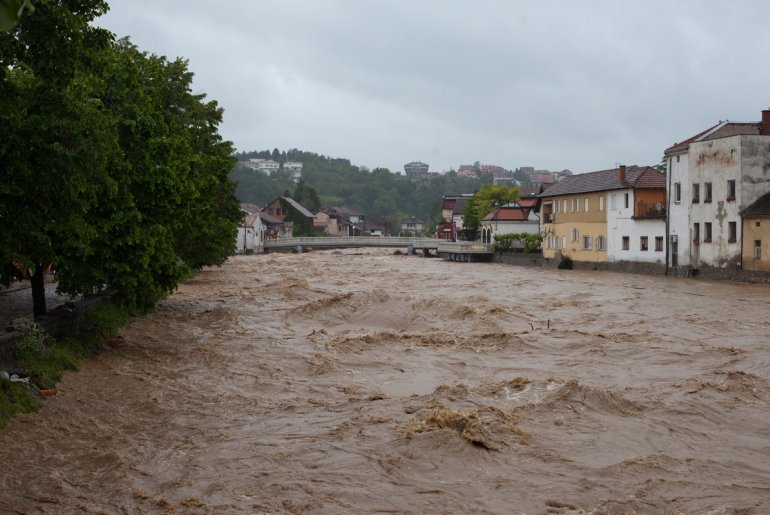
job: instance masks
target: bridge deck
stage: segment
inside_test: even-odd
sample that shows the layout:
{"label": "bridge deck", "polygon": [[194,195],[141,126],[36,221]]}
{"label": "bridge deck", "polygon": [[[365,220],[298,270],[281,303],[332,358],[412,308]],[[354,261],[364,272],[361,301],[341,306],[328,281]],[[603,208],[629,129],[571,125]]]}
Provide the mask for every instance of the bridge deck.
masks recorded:
{"label": "bridge deck", "polygon": [[303,237],[268,240],[264,242],[265,251],[284,249],[297,249],[301,251],[306,248],[350,248],[369,247],[392,248],[407,248],[411,250],[422,250],[426,252],[434,251],[451,259],[455,256],[491,256],[493,252],[491,245],[474,242],[451,242],[430,238],[390,237],[377,237],[355,236],[353,237]]}

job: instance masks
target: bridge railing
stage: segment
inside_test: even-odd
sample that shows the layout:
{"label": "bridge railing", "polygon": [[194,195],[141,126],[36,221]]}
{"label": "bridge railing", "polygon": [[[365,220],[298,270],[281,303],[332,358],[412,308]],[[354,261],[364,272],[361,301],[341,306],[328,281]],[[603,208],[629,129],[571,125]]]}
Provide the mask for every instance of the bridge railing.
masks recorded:
{"label": "bridge railing", "polygon": [[493,252],[493,248],[492,245],[475,242],[443,242],[438,245],[437,249],[439,253],[486,253]]}
{"label": "bridge railing", "polygon": [[340,247],[349,246],[394,247],[435,248],[438,246],[439,240],[431,238],[395,237],[352,236],[350,237],[305,237],[274,239],[269,239],[264,242],[265,248],[295,247],[299,246],[306,247]]}

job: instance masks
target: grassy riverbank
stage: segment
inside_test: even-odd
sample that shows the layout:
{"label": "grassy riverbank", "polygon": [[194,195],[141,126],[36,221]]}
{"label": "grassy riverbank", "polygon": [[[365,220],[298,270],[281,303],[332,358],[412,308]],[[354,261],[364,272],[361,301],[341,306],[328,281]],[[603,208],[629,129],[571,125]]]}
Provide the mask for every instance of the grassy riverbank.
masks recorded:
{"label": "grassy riverbank", "polygon": [[77,370],[79,360],[89,357],[103,348],[107,339],[117,337],[120,327],[126,324],[129,318],[127,311],[112,304],[103,304],[93,309],[86,317],[77,336],[57,340],[46,334],[39,325],[25,319],[19,320],[19,326],[22,336],[16,343],[11,359],[0,363],[0,425],[0,429],[4,428],[17,413],[31,413],[39,408],[46,396],[55,394],[55,387],[66,370]]}

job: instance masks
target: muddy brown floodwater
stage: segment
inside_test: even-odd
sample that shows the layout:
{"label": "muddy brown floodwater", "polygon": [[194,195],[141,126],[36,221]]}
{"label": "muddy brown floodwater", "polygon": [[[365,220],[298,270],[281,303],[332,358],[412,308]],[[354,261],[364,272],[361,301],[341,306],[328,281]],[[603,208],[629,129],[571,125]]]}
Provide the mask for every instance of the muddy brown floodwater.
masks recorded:
{"label": "muddy brown floodwater", "polygon": [[160,305],[156,313],[124,327],[125,343],[83,363],[80,372],[68,374],[40,412],[16,418],[0,436],[0,513],[213,513],[315,512],[332,513],[770,513],[770,287],[631,275],[448,262],[376,251],[348,251],[235,257],[221,268],[205,270]]}

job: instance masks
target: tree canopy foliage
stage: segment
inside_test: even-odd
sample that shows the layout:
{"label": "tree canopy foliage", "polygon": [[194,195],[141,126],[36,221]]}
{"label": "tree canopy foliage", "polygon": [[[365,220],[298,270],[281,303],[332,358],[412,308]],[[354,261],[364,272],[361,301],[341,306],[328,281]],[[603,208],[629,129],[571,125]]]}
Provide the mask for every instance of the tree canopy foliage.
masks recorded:
{"label": "tree canopy foliage", "polygon": [[465,230],[474,234],[478,228],[482,219],[497,206],[502,206],[519,200],[520,194],[518,187],[508,187],[497,184],[488,184],[483,186],[477,191],[473,195],[466,204],[464,211],[463,224]]}
{"label": "tree canopy foliage", "polygon": [[57,272],[58,290],[68,294],[90,293],[106,287],[114,288],[116,301],[145,311],[173,289],[194,269],[223,262],[231,253],[240,212],[228,174],[234,164],[232,145],[217,134],[222,112],[217,104],[191,92],[192,75],[183,59],[172,60],[142,52],[127,40],[115,41],[112,34],[89,23],[107,10],[107,3],[96,0],[47,0],[22,15],[18,25],[0,36],[0,237],[0,282],[7,285],[21,266],[31,271],[35,314],[45,313],[42,273],[51,264]]}
{"label": "tree canopy foliage", "polygon": [[[282,163],[286,161],[298,161],[303,163],[302,181],[316,192],[322,208],[338,205],[342,205],[365,212],[368,220],[386,221],[394,230],[403,221],[413,216],[427,221],[429,226],[435,227],[441,220],[441,200],[444,195],[469,193],[492,181],[491,174],[483,174],[481,178],[463,178],[452,172],[428,179],[414,179],[392,172],[386,168],[376,168],[370,171],[362,167],[352,165],[348,159],[334,158],[295,149],[281,152],[274,150],[243,152],[235,155],[241,160],[251,158],[274,159]],[[263,204],[287,190],[295,190],[291,173],[280,170],[270,175],[237,165],[230,177],[238,183],[236,195],[243,202]]]}

